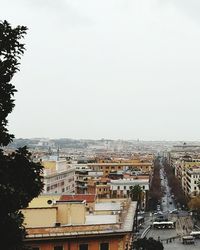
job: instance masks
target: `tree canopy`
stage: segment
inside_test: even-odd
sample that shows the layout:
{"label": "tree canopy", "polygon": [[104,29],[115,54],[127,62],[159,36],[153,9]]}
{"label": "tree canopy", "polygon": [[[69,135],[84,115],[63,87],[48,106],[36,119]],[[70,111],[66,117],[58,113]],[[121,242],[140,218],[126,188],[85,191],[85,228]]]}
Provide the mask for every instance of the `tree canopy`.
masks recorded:
{"label": "tree canopy", "polygon": [[25,50],[24,44],[20,42],[28,30],[25,26],[17,26],[16,28],[12,28],[10,24],[6,21],[0,22],[0,148],[0,210],[0,245],[6,250],[14,250],[23,249],[23,240],[26,234],[23,222],[24,218],[20,210],[27,207],[29,202],[41,192],[43,187],[42,177],[41,176],[42,166],[38,163],[32,163],[31,156],[26,147],[21,148],[10,154],[5,154],[4,146],[7,146],[11,142],[15,135],[10,134],[7,128],[8,122],[7,116],[12,112],[15,105],[14,102],[14,93],[17,91],[15,87],[11,82],[15,73],[19,70],[19,61]]}
{"label": "tree canopy", "polygon": [[164,249],[163,245],[160,241],[156,241],[156,240],[152,238],[146,239],[148,238],[140,238],[142,239],[137,239],[137,240],[133,242],[133,250],[162,250]]}

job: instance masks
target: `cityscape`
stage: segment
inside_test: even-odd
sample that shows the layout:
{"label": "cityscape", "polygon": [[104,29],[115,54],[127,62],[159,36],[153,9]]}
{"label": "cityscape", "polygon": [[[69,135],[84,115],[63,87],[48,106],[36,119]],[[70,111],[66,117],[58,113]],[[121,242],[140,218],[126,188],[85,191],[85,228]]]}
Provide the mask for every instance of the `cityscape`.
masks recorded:
{"label": "cityscape", "polygon": [[141,238],[152,238],[162,243],[165,249],[199,249],[200,243],[200,206],[200,146],[197,142],[135,141],[109,140],[105,139],[97,140],[83,140],[38,138],[36,139],[16,139],[6,147],[6,152],[9,153],[18,147],[28,145],[33,162],[40,162],[43,167],[42,173],[44,186],[41,194],[30,202],[28,208],[21,210],[25,217],[24,221],[28,234],[25,239],[25,244],[33,249],[75,249],[79,250],[96,249],[132,249],[136,240]]}
{"label": "cityscape", "polygon": [[200,98],[200,77],[199,73],[200,61],[200,2],[196,0],[85,0],[9,0],[0,2],[0,20],[0,249],[5,250],[200,250],[200,120],[199,116]]}

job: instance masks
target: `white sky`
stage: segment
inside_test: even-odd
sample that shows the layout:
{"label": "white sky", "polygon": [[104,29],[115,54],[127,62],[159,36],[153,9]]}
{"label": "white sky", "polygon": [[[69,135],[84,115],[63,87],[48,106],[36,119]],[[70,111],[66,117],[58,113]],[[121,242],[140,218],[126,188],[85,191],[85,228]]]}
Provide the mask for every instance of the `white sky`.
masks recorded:
{"label": "white sky", "polygon": [[95,138],[161,140],[200,140],[200,117],[199,113],[200,101],[199,95],[200,91],[200,0],[55,0],[0,0],[0,12],[1,20],[7,19],[13,26],[20,24],[28,26],[29,30],[25,40],[27,50],[21,62],[20,71],[15,77],[13,82],[18,90],[15,111],[9,116],[10,126],[10,132],[19,137],[43,137],[58,138],[62,137],[79,138]]}

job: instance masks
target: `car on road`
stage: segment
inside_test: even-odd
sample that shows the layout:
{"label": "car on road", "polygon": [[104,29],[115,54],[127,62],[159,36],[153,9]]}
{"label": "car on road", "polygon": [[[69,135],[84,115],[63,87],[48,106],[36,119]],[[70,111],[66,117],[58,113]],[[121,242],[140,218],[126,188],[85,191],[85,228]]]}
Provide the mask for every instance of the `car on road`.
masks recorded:
{"label": "car on road", "polygon": [[145,212],[143,211],[139,211],[138,214],[141,215],[145,214]]}
{"label": "car on road", "polygon": [[176,209],[172,210],[171,209],[170,214],[178,214],[178,210]]}
{"label": "car on road", "polygon": [[162,211],[158,211],[153,213],[155,215],[163,215],[163,212]]}

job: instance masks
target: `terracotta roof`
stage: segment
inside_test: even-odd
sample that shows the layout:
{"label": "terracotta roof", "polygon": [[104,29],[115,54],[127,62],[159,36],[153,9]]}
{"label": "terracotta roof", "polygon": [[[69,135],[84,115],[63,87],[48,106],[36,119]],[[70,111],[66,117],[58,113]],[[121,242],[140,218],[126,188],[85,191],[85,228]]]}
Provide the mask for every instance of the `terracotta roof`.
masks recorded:
{"label": "terracotta roof", "polygon": [[74,201],[86,200],[87,203],[91,203],[95,201],[96,198],[94,194],[84,195],[86,194],[77,194],[75,195],[63,195],[60,197],[60,201],[69,201],[76,200]]}
{"label": "terracotta roof", "polygon": [[140,179],[149,179],[149,175],[135,175],[125,174],[123,175],[125,179],[127,178]]}
{"label": "terracotta roof", "polygon": [[121,163],[123,162],[119,163],[87,163],[87,166],[152,166],[153,164],[153,162],[138,162],[140,163],[136,162],[131,163],[127,162]]}

